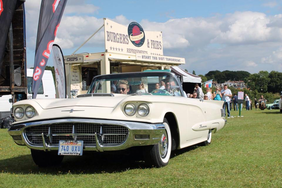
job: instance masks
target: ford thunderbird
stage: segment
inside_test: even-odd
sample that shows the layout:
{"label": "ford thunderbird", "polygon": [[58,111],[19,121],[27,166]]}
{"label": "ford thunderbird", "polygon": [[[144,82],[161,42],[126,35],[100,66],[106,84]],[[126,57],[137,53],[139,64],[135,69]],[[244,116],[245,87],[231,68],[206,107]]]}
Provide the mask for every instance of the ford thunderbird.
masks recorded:
{"label": "ford thunderbird", "polygon": [[15,143],[22,146],[26,146],[30,149],[33,160],[39,166],[60,165],[65,155],[83,155],[83,152],[89,151],[96,152],[119,151],[135,147],[144,153],[145,162],[152,166],[159,167],[167,165],[172,151],[201,143],[206,145],[211,143],[212,133],[222,129],[226,122],[222,108],[223,102],[217,101],[188,98],[182,88],[179,79],[171,72],[141,72],[139,73],[127,73],[104,75],[94,77],[87,93],[74,98],[62,99],[36,99],[19,101],[13,105],[13,113],[15,120],[9,131]]}

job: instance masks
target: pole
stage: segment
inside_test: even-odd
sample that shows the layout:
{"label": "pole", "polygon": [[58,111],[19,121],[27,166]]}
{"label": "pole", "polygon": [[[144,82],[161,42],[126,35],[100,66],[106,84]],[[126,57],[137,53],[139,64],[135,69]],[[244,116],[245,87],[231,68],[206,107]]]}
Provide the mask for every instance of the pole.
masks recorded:
{"label": "pole", "polygon": [[241,113],[242,113],[242,111],[243,103],[239,103],[239,117],[243,117]]}
{"label": "pole", "polygon": [[70,55],[76,54],[74,53],[76,52],[86,43],[97,33],[104,27],[104,24],[94,33],[81,45]]}
{"label": "pole", "polygon": [[9,29],[9,35],[8,33],[9,41],[9,52],[10,62],[9,66],[10,70],[10,89],[12,97],[12,103],[16,102],[15,101],[15,96],[14,89],[15,85],[14,78],[14,60],[13,56],[14,58],[13,50],[14,52],[13,43],[13,31],[12,22]]}

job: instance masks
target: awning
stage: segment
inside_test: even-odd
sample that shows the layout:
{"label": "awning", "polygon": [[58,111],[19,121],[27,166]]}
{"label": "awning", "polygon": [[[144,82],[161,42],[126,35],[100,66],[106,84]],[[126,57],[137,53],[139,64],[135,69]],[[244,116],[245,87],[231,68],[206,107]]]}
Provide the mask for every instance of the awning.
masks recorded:
{"label": "awning", "polygon": [[201,83],[202,79],[201,81],[201,77],[191,74],[181,69],[180,67],[176,66],[171,66],[171,72],[180,76],[182,76],[183,80],[183,82],[188,83]]}

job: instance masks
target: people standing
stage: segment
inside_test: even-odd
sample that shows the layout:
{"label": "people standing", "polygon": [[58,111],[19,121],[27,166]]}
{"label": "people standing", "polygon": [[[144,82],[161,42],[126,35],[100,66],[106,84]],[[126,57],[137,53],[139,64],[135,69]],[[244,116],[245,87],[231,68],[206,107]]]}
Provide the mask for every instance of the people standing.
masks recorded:
{"label": "people standing", "polygon": [[245,95],[245,99],[246,105],[246,110],[249,110],[249,106],[250,102],[249,104],[250,100],[249,97],[246,93]]}
{"label": "people standing", "polygon": [[257,109],[258,102],[256,97],[254,100],[255,104],[254,103],[255,106],[256,111]]}
{"label": "people standing", "polygon": [[238,110],[238,96],[235,94],[233,98],[233,102],[234,110],[235,112],[235,108],[237,112]]}
{"label": "people standing", "polygon": [[261,95],[261,98],[259,100],[259,107],[262,111],[263,110],[266,108],[266,104],[267,100],[265,99],[263,95]]}
{"label": "people standing", "polygon": [[205,100],[212,100],[213,99],[211,91],[211,88],[206,88],[206,90],[207,92],[205,96],[207,96],[207,99]]}
{"label": "people standing", "polygon": [[222,95],[220,91],[220,88],[218,88],[217,87],[216,92],[213,93],[213,100],[217,100],[221,101]]}
{"label": "people standing", "polygon": [[226,113],[226,109],[227,109],[228,117],[229,119],[230,115],[230,103],[232,95],[232,93],[230,89],[228,89],[228,87],[225,83],[224,88],[221,92],[222,96],[222,100],[224,101],[223,108]]}
{"label": "people standing", "polygon": [[195,89],[197,93],[197,98],[202,99],[204,99],[204,94],[201,87],[200,88],[199,84],[196,83],[195,85]]}

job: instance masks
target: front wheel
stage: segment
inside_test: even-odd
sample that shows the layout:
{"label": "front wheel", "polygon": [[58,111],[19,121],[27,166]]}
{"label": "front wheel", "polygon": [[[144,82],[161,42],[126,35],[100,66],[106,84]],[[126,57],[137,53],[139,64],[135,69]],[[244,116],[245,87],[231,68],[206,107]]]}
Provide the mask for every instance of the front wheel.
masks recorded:
{"label": "front wheel", "polygon": [[165,118],[164,120],[165,132],[162,136],[159,143],[153,146],[148,146],[144,148],[144,152],[145,160],[148,165],[151,165],[157,167],[162,167],[167,165],[169,161],[171,153],[172,140],[171,133],[168,121]]}
{"label": "front wheel", "polygon": [[64,157],[65,156],[59,156],[57,151],[51,151],[47,152],[39,150],[35,150],[31,149],[31,153],[34,163],[40,167],[56,166],[60,165]]}

